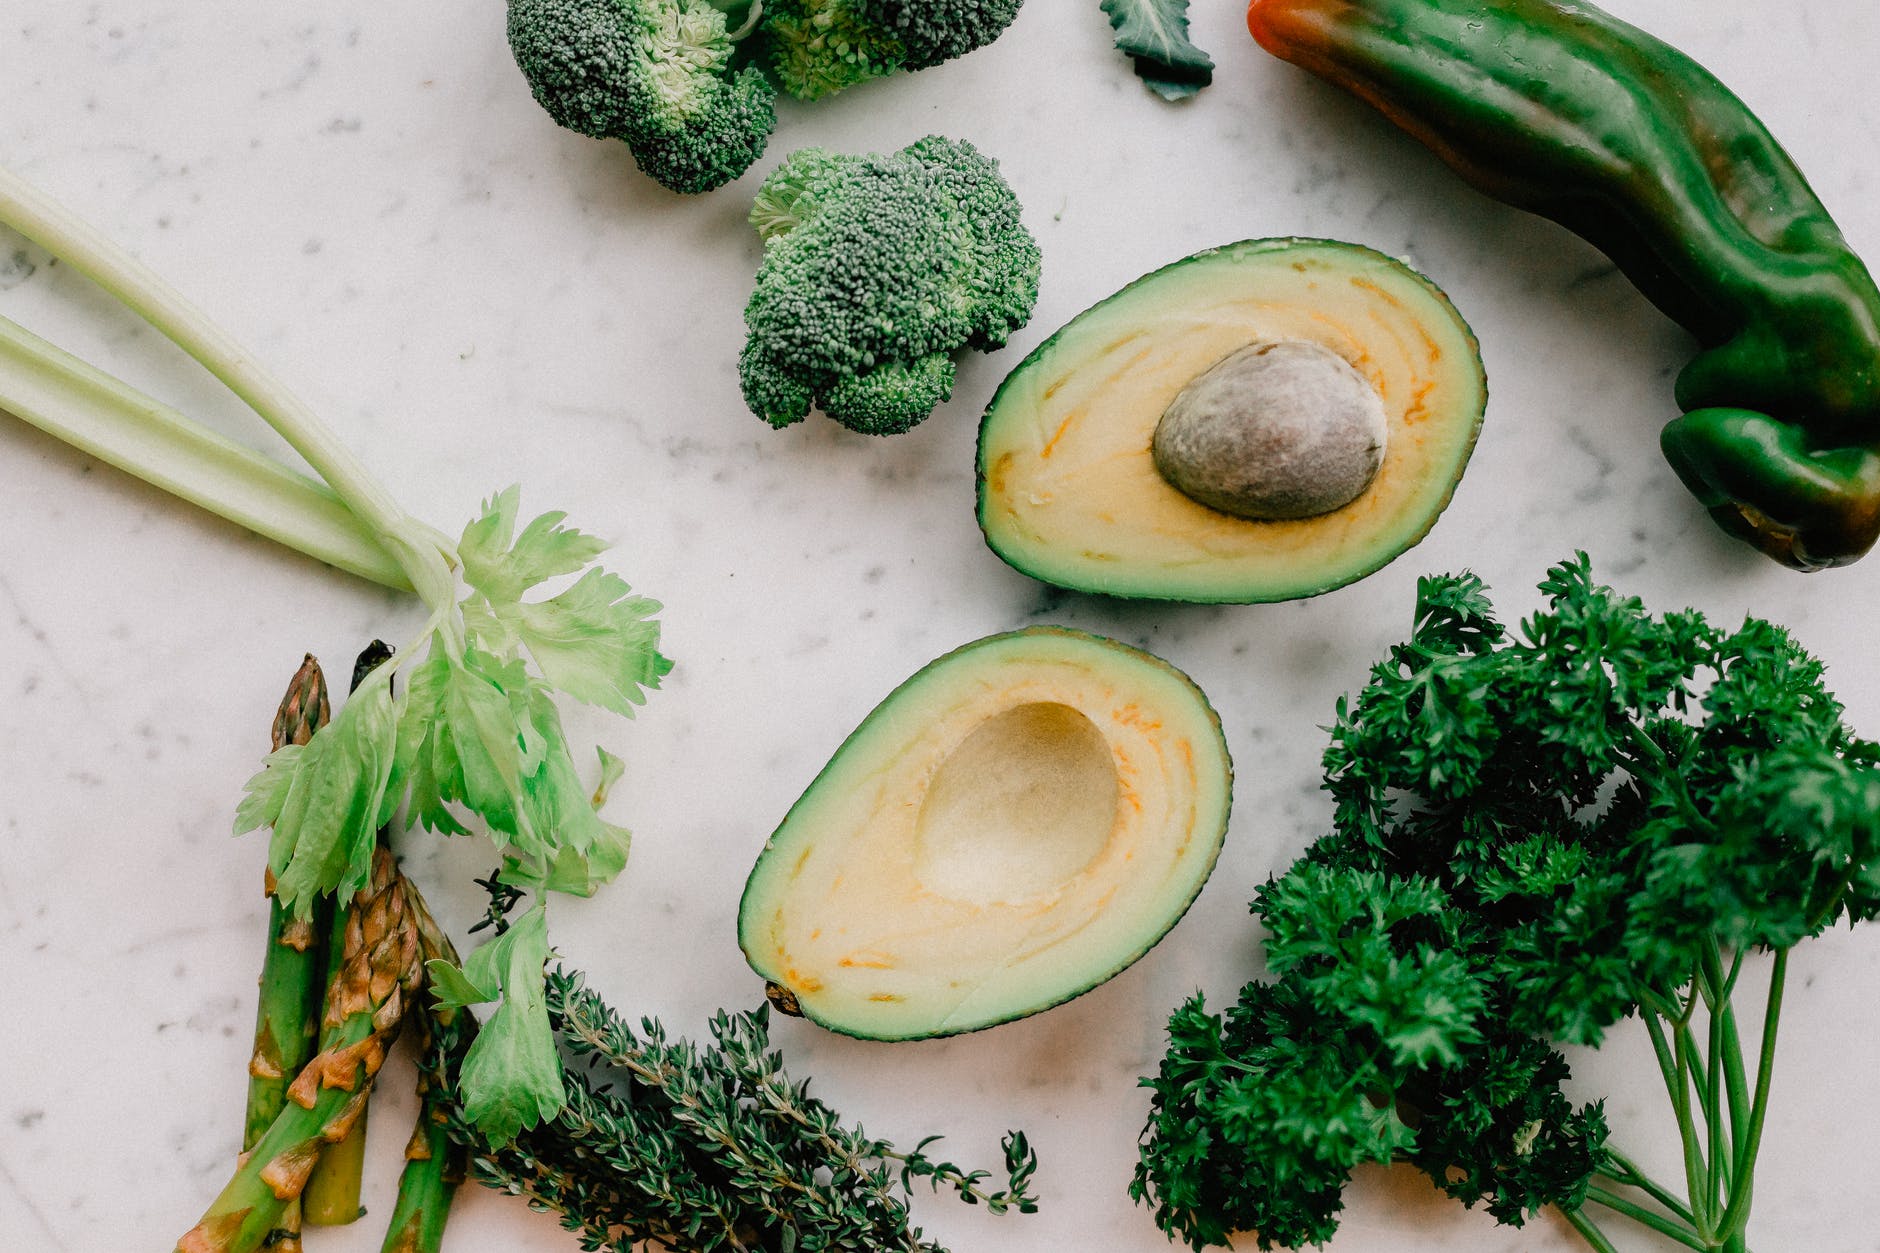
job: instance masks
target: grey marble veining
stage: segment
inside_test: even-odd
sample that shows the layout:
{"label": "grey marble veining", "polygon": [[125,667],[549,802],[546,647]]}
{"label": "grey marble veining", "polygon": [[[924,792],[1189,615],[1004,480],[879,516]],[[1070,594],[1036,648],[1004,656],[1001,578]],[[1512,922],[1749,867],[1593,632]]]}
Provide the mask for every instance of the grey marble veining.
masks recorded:
{"label": "grey marble veining", "polygon": [[[612,565],[664,603],[671,681],[631,725],[573,710],[570,721],[629,762],[609,814],[638,833],[629,873],[592,902],[556,902],[555,941],[615,1001],[696,1033],[712,1010],[760,998],[732,934],[737,894],[763,838],[857,720],[915,667],[971,638],[1037,620],[1081,626],[1150,648],[1191,672],[1221,710],[1239,772],[1229,845],[1211,885],[1171,938],[1118,980],[1054,1012],[967,1038],[884,1048],[786,1022],[777,1031],[793,1070],[879,1135],[946,1133],[955,1159],[993,1164],[1000,1130],[1022,1124],[1040,1149],[1042,1213],[999,1220],[923,1195],[918,1218],[955,1250],[1164,1250],[1168,1245],[1124,1194],[1168,1008],[1198,988],[1220,1003],[1261,969],[1246,898],[1328,821],[1316,766],[1332,704],[1405,629],[1417,574],[1469,565],[1491,581],[1510,617],[1532,605],[1542,568],[1577,548],[1651,605],[1779,617],[1826,659],[1855,726],[1880,734],[1880,561],[1809,579],[1780,570],[1716,533],[1657,456],[1686,344],[1597,254],[1553,226],[1488,203],[1367,111],[1254,48],[1234,3],[1197,3],[1195,32],[1220,63],[1216,85],[1185,107],[1154,101],[1112,53],[1094,0],[1033,0],[1006,38],[961,63],[784,112],[770,157],[806,143],[884,150],[941,129],[1000,156],[1046,254],[1039,313],[1005,353],[964,362],[954,402],[907,437],[875,442],[818,419],[774,433],[742,408],[733,367],[758,243],[742,220],[756,176],[704,199],[673,198],[636,174],[624,149],[558,131],[531,102],[503,47],[499,5],[330,3],[312,11],[214,0],[13,1],[0,16],[0,156],[177,282],[309,398],[416,514],[451,529],[506,483],[617,543]],[[262,842],[225,834],[283,683],[309,648],[338,672],[369,637],[405,638],[419,623],[414,606],[198,515],[10,420],[0,418],[0,1160],[0,1248],[84,1253],[121,1245],[160,1248],[212,1198],[237,1148],[260,935]],[[1231,608],[1112,603],[1040,587],[989,555],[972,520],[974,419],[1000,377],[1053,328],[1124,282],[1198,247],[1278,233],[1349,238],[1413,261],[1447,290],[1480,336],[1492,391],[1486,429],[1454,503],[1426,542],[1370,580],[1307,603]],[[1880,934],[1840,932],[1797,953],[1756,1219],[1761,1252],[1865,1250],[1880,1110]],[[1863,1],[1613,0],[1610,6],[1699,57],[1765,117],[1866,256],[1880,256],[1880,99],[1871,76],[1880,12]],[[282,446],[168,346],[37,249],[0,236],[0,310],[258,447]],[[1371,1171],[1352,1188],[1337,1251],[1550,1251],[1579,1247],[1552,1219],[1507,1232],[1441,1198],[1415,1174]],[[1668,1176],[1677,1169],[1644,1043],[1622,1031],[1599,1057],[1575,1053],[1577,1092],[1606,1095],[1618,1131]],[[467,1189],[448,1245],[461,1253],[573,1249],[573,1239],[511,1199]],[[402,847],[446,919],[468,922],[488,851],[414,835]],[[413,1107],[401,1058],[375,1107],[367,1206],[382,1217]],[[371,1217],[309,1248],[365,1253],[382,1234]]]}

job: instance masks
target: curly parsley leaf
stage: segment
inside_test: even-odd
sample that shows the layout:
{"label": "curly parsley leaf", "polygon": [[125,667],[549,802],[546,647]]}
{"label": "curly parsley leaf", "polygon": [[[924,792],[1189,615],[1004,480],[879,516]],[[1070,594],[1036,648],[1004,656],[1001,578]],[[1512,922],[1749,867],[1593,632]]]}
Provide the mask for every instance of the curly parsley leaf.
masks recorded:
{"label": "curly parsley leaf", "polygon": [[1117,48],[1131,57],[1138,75],[1149,89],[1166,100],[1174,101],[1189,98],[1211,83],[1214,64],[1210,57],[1192,42],[1189,35],[1188,0],[1101,0],[1101,6],[1115,31]]}

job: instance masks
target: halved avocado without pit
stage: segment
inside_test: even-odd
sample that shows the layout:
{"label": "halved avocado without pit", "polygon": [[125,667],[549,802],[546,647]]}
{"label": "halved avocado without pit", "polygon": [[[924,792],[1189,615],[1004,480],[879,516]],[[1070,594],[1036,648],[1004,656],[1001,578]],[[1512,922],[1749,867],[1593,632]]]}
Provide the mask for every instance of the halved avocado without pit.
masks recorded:
{"label": "halved avocado without pit", "polygon": [[777,1005],[846,1035],[885,1040],[926,1038],[975,1030],[1041,1011],[1096,987],[1138,960],[1171,929],[1199,893],[1221,850],[1231,797],[1231,767],[1217,716],[1193,682],[1166,662],[1117,642],[1067,629],[1040,627],[984,638],[937,659],[905,682],[866,717],[790,811],[766,845],[747,882],[739,913],[740,946]]}
{"label": "halved avocado without pit", "polygon": [[[1004,381],[983,417],[979,443],[979,521],[990,547],[1012,567],[1056,586],[1126,597],[1241,603],[1293,599],[1328,591],[1375,571],[1423,538],[1445,507],[1473,449],[1487,399],[1476,339],[1443,292],[1409,267],[1369,248],[1332,241],[1284,238],[1241,242],[1186,257],[1137,281],[1075,318],[1028,356]],[[1241,516],[1230,501],[1280,501],[1268,516]],[[1319,396],[1353,413],[1310,413]],[[1243,463],[1209,466],[1223,448]],[[1170,450],[1203,464],[1170,467]]]}

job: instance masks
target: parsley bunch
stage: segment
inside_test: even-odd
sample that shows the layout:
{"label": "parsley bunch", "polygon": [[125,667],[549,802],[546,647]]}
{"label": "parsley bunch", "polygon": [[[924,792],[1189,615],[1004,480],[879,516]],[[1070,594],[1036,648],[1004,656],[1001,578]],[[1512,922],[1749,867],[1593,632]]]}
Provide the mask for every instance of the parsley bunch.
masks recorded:
{"label": "parsley bunch", "polygon": [[[1495,619],[1481,582],[1470,574],[1421,581],[1413,636],[1377,665],[1354,702],[1341,701],[1324,765],[1336,826],[1256,896],[1273,981],[1250,983],[1224,1014],[1209,1013],[1199,996],[1175,1012],[1132,1189],[1166,1231],[1198,1249],[1250,1229],[1264,1249],[1324,1242],[1335,1232],[1343,1185],[1359,1163],[1411,1162],[1449,1194],[1512,1225],[1553,1204],[1596,1251],[1616,1247],[1600,1225],[1615,1216],[1641,1223],[1691,1250],[1743,1253],[1790,948],[1841,920],[1866,920],[1880,910],[1880,747],[1849,732],[1820,666],[1779,627],[1757,619],[1723,631],[1693,612],[1658,615],[1594,582],[1584,554],[1547,573],[1547,606],[1512,634]],[[1675,1116],[1685,1166],[1681,1190],[1653,1181],[1611,1143],[1600,1105],[1575,1106],[1560,1090],[1569,1070],[1555,1043],[1593,1046],[1627,1017],[1648,1033]],[[1748,954],[1770,950],[1767,1009],[1751,1056],[1732,1003]]]}

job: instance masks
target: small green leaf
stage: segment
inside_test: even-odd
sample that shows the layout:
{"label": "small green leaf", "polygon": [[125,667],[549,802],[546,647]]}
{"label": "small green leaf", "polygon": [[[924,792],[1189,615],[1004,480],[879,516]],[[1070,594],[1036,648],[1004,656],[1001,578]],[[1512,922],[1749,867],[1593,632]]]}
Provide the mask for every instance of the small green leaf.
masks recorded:
{"label": "small green leaf", "polygon": [[583,784],[575,769],[558,709],[549,694],[538,687],[531,691],[526,716],[531,730],[542,744],[539,767],[525,782],[523,799],[530,823],[535,830],[551,833],[550,847],[585,849],[599,837],[601,825],[592,802],[592,791]]}
{"label": "small green leaf", "polygon": [[314,898],[333,893],[347,900],[368,882],[381,805],[394,767],[397,730],[389,684],[369,681],[349,699],[332,721],[305,745],[274,825],[269,854],[280,900],[302,918],[310,917]]}
{"label": "small green leaf", "polygon": [[660,627],[653,617],[662,606],[647,598],[633,596],[627,582],[601,569],[591,569],[567,591],[546,601],[494,607],[495,614],[528,650],[548,683],[578,699],[630,717],[635,706],[645,703],[645,690],[655,688],[672,666],[658,651]]}
{"label": "small green leaf", "polygon": [[[548,863],[510,857],[501,872],[504,883],[586,897],[624,871],[631,845],[630,831],[598,819],[597,813],[612,786],[623,774],[625,764],[604,749],[597,749],[601,766],[601,780],[583,802],[579,794],[584,790],[573,775],[571,761],[564,770],[561,764],[566,758],[559,721],[555,716],[547,734],[550,744],[543,771],[531,782],[531,795],[540,795],[535,818],[560,834],[563,843]],[[546,714],[554,715],[552,703],[546,703]]]}
{"label": "small green leaf", "polygon": [[1190,97],[1211,83],[1214,64],[1209,56],[1189,39],[1188,0],[1101,0],[1101,6],[1116,33],[1116,46],[1133,59],[1136,72],[1148,88],[1164,99],[1173,101]]}
{"label": "small green leaf", "polygon": [[513,858],[506,860],[502,873],[503,881],[510,884],[583,897],[588,897],[623,872],[630,852],[631,834],[627,829],[602,822],[599,836],[583,851],[562,847],[547,868]]}
{"label": "small green leaf", "polygon": [[519,536],[514,536],[514,525],[519,503],[519,487],[512,486],[484,503],[482,514],[465,528],[459,547],[466,582],[495,604],[515,603],[526,590],[544,581],[580,570],[608,547],[602,540],[561,526],[565,513],[548,512],[531,521]]}
{"label": "small green leaf", "polygon": [[523,1130],[555,1117],[567,1101],[561,1061],[556,1048],[545,1001],[544,974],[548,953],[545,909],[539,904],[514,921],[503,934],[472,953],[463,966],[463,984],[453,984],[453,993],[482,996],[498,982],[503,1002],[483,1025],[461,1066],[461,1094],[465,1114],[494,1147],[501,1148]]}
{"label": "small green leaf", "polygon": [[398,775],[408,780],[410,792],[409,820],[429,829],[453,836],[468,833],[446,804],[444,780],[457,774],[455,750],[448,725],[441,719],[442,696],[449,682],[451,667],[445,649],[434,640],[429,656],[409,671],[398,733]]}
{"label": "small green leaf", "polygon": [[541,769],[547,744],[531,720],[529,709],[540,689],[518,662],[507,662],[472,647],[458,659],[437,648],[412,674],[406,712],[400,731],[401,752],[411,752],[410,779],[413,819],[428,827],[458,834],[465,830],[446,805],[457,802],[483,819],[499,848],[517,842],[531,855],[552,848],[555,832],[532,823],[525,790],[526,779]]}
{"label": "small green leaf", "polygon": [[287,744],[270,754],[261,770],[251,777],[244,786],[245,794],[236,811],[233,832],[238,835],[274,824],[279,817],[295,776],[303,746],[298,744]]}
{"label": "small green leaf", "polygon": [[461,664],[452,662],[441,700],[441,721],[448,729],[455,769],[440,778],[444,799],[460,801],[485,820],[499,846],[513,839],[534,842],[524,814],[522,791],[524,777],[539,763],[531,759],[539,752],[522,730],[524,703],[529,685],[519,666],[507,667],[485,654],[467,650]]}
{"label": "small green leaf", "polygon": [[486,1003],[497,999],[500,994],[500,984],[486,987],[474,983],[461,968],[443,959],[432,959],[426,963],[432,994],[439,1004],[447,1008],[462,1008]]}
{"label": "small green leaf", "polygon": [[598,811],[604,805],[611,790],[623,777],[626,763],[606,749],[597,747],[601,771],[600,778],[591,796],[592,807]]}

